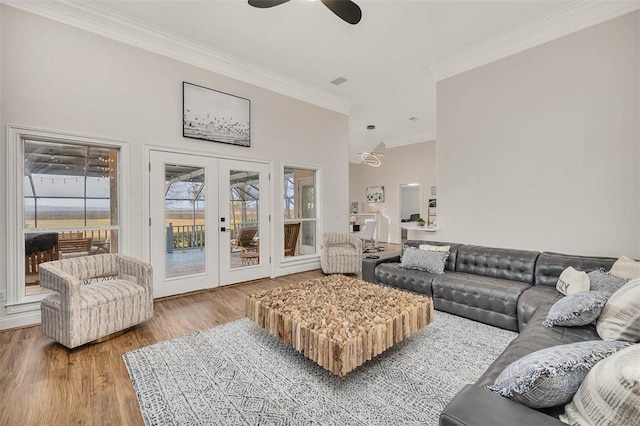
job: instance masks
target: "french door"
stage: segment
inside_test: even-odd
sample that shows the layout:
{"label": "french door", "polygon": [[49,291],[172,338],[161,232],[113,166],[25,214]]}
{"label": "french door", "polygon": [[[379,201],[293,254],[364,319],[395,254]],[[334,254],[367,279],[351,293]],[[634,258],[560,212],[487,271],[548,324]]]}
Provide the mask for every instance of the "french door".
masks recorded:
{"label": "french door", "polygon": [[270,247],[268,166],[265,164],[151,150],[150,155],[150,244],[151,262],[154,269],[154,298],[189,292],[269,276],[269,253]]}

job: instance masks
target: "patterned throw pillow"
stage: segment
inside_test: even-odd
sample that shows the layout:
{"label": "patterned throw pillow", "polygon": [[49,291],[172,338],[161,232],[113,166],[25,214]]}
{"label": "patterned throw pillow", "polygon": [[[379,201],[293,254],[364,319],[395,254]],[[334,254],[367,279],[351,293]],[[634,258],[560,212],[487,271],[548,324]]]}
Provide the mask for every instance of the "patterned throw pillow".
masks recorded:
{"label": "patterned throw pillow", "polygon": [[412,247],[406,247],[401,259],[400,267],[408,269],[415,269],[436,274],[443,274],[449,253],[448,251],[428,251],[422,250]]}
{"label": "patterned throw pillow", "polygon": [[596,363],[621,349],[627,347],[631,344],[627,342],[593,340],[555,346],[540,350],[523,357],[506,367],[496,380],[494,384],[485,388],[500,395],[534,408],[542,408],[558,406],[570,401],[589,371]]}
{"label": "patterned throw pillow", "polygon": [[617,277],[627,279],[631,279],[640,278],[640,262],[635,261],[625,256],[621,256],[613,265],[610,271],[611,274]]}
{"label": "patterned throw pillow", "polygon": [[562,294],[567,295],[590,290],[589,278],[585,272],[577,270],[570,266],[569,266],[560,274],[555,288]]}
{"label": "patterned throw pillow", "polygon": [[565,408],[565,413],[559,419],[564,422],[573,425],[640,425],[640,377],[640,345],[633,345],[596,364],[588,374],[572,400]]}
{"label": "patterned throw pillow", "polygon": [[598,318],[608,298],[608,293],[600,291],[576,292],[557,301],[550,309],[545,320],[543,321],[543,325],[547,327],[560,326],[580,326],[590,324]]}
{"label": "patterned throw pillow", "polygon": [[596,329],[601,339],[608,340],[620,340],[632,342],[636,342],[640,341],[640,278],[628,282],[611,296],[604,307],[596,325]]}
{"label": "patterned throw pillow", "polygon": [[590,272],[587,274],[589,278],[590,282],[590,290],[595,291],[602,291],[606,292],[610,295],[612,294],[624,285],[628,281],[625,279],[617,277],[608,272],[606,272],[602,269],[598,269]]}

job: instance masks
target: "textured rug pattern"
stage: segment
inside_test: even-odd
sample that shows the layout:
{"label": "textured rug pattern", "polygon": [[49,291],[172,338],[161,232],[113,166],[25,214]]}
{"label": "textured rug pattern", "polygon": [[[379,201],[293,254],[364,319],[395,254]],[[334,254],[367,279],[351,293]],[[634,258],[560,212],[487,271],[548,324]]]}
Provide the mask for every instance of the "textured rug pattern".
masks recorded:
{"label": "textured rug pattern", "polygon": [[146,425],[267,425],[346,425],[437,425],[439,413],[464,385],[474,382],[517,334],[511,332],[436,311],[435,322],[340,379],[281,342],[247,319],[243,319],[142,348],[123,355]]}

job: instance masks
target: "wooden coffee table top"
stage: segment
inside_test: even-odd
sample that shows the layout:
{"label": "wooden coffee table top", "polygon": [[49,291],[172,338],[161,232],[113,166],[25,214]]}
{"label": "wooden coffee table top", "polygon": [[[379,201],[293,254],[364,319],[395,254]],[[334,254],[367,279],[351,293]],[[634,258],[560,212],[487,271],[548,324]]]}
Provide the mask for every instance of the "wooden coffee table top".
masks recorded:
{"label": "wooden coffee table top", "polygon": [[262,293],[248,296],[246,302],[246,315],[269,332],[335,374],[342,376],[432,322],[434,314],[432,299],[391,288],[368,283],[361,280],[340,275],[332,275],[278,288]]}

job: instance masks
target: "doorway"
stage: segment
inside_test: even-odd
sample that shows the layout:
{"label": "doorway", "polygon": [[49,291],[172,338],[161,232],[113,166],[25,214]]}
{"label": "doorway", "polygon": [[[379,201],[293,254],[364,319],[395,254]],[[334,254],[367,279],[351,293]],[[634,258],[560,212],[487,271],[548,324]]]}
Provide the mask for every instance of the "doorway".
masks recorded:
{"label": "doorway", "polygon": [[150,244],[151,262],[154,269],[154,298],[184,293],[269,276],[270,246],[269,213],[270,189],[268,179],[269,173],[267,164],[216,158],[199,155],[181,154],[151,150],[150,155]]}
{"label": "doorway", "polygon": [[[400,222],[402,223],[414,221],[420,217],[421,213],[421,186],[417,183],[399,184],[399,214]],[[400,242],[403,243],[407,240],[407,229],[400,227]]]}

